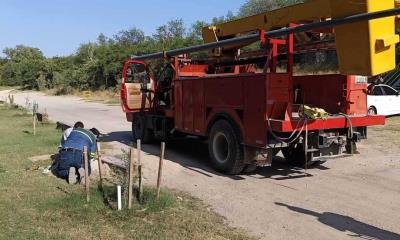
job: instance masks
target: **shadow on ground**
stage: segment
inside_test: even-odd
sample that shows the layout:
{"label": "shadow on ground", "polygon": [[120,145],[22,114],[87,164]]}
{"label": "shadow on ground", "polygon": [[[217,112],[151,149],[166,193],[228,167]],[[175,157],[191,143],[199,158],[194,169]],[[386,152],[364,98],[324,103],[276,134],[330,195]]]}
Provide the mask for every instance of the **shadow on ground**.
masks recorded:
{"label": "shadow on ground", "polygon": [[275,204],[279,206],[285,207],[292,211],[303,214],[311,216],[317,218],[319,222],[337,230],[343,232],[347,232],[348,235],[352,237],[357,237],[362,239],[379,240],[396,240],[400,239],[400,235],[396,233],[381,229],[376,227],[359,221],[351,217],[329,212],[325,212],[321,213],[306,209],[298,207],[292,206],[282,203],[276,202]]}
{"label": "shadow on ground", "polygon": [[[186,168],[204,175],[208,177],[212,177],[215,175],[227,177],[236,180],[244,180],[246,176],[256,178],[267,178],[275,180],[282,180],[295,179],[313,176],[303,169],[291,166],[281,157],[275,157],[271,167],[259,168],[251,174],[235,175],[222,175],[211,168],[210,158],[208,152],[208,146],[206,142],[194,137],[188,137],[180,139],[171,140],[166,143],[166,150],[165,159],[175,162]],[[132,137],[131,132],[125,131],[127,132],[115,132],[102,136],[102,142],[118,142],[128,146],[132,145]],[[155,142],[151,144],[142,145],[142,150],[148,154],[158,156],[160,153],[160,143]],[[329,169],[320,164],[316,164],[311,168],[323,170]]]}

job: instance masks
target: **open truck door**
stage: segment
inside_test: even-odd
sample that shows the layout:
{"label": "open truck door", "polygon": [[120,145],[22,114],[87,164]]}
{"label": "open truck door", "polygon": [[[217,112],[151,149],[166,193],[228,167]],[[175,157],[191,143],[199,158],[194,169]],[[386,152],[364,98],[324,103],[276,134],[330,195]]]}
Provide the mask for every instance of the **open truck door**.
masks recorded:
{"label": "open truck door", "polygon": [[143,112],[148,110],[151,106],[153,96],[152,95],[153,91],[152,91],[154,83],[146,65],[143,61],[129,60],[125,62],[122,75],[121,90],[121,102],[124,112]]}

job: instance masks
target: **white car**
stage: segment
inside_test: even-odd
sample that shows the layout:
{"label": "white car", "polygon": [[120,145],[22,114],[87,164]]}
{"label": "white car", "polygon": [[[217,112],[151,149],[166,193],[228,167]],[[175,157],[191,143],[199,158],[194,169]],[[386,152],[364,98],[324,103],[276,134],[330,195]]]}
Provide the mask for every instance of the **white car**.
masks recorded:
{"label": "white car", "polygon": [[376,114],[387,116],[395,115],[400,114],[400,99],[399,92],[393,88],[387,85],[381,84],[376,85],[370,85],[368,88],[368,94],[367,98],[368,108],[368,114],[373,115],[378,115]]}

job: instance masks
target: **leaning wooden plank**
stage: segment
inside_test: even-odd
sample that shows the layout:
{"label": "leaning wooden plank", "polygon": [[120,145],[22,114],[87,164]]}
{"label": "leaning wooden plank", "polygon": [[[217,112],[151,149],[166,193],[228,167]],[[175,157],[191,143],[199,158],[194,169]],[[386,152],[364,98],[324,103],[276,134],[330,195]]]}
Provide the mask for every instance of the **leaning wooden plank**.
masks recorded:
{"label": "leaning wooden plank", "polygon": [[113,165],[122,169],[127,169],[127,163],[124,161],[118,158],[112,156],[108,156],[104,155],[102,157],[102,162],[105,163],[112,165]]}

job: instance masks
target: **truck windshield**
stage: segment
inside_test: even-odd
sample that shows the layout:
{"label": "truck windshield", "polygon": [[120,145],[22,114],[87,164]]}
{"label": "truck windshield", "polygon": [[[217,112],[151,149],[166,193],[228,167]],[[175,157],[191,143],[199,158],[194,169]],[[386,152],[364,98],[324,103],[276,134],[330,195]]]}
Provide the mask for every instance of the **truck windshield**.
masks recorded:
{"label": "truck windshield", "polygon": [[136,63],[131,63],[128,67],[126,77],[126,83],[138,83],[145,84],[149,83],[149,75],[146,68],[144,64]]}

